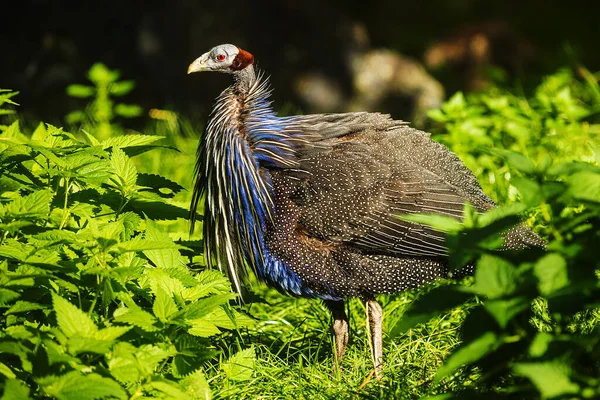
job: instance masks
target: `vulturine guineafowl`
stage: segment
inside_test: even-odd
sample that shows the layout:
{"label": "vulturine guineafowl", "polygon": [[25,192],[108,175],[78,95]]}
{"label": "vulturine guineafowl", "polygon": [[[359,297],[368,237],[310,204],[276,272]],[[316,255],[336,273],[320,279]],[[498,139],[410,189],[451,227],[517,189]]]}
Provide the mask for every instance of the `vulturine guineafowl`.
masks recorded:
{"label": "vulturine guineafowl", "polygon": [[[429,227],[399,219],[403,214],[436,213],[461,219],[466,201],[482,212],[495,206],[493,201],[485,195],[472,173],[446,147],[431,140],[428,133],[409,128],[405,123],[378,113],[325,114],[278,117],[270,106],[268,81],[254,66],[254,56],[230,43],[213,48],[190,64],[188,72],[215,71],[232,74],[235,82],[219,96],[198,150],[196,178],[191,207],[192,228],[199,202],[204,201],[204,223],[205,259],[208,264],[226,268],[236,289],[241,290],[243,271],[247,265],[266,283],[292,295],[322,299],[333,314],[337,361],[341,362],[348,340],[348,322],[343,299],[357,296],[365,301],[371,333],[375,372],[380,373],[382,358],[382,309],[375,299],[376,294],[397,292],[422,285],[438,277],[447,276],[447,251],[443,234]],[[541,239],[527,228],[517,227],[505,234],[506,246],[512,248],[543,244]]]}

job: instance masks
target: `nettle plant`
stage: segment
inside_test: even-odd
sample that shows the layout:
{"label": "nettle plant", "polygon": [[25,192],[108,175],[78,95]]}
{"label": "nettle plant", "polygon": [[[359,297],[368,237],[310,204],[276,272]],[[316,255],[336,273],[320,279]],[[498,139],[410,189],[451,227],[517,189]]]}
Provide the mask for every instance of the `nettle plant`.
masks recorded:
{"label": "nettle plant", "polygon": [[[158,221],[187,217],[187,211],[169,202],[182,186],[161,176],[138,173],[130,157],[157,148],[158,136],[128,135],[99,140],[87,133],[83,141],[57,127],[40,125],[29,138],[21,132],[17,120],[0,133],[0,325],[0,389],[6,398],[24,399],[47,396],[59,399],[147,398],[151,397],[185,399],[210,398],[210,390],[203,370],[219,353],[216,343],[219,336],[232,335],[232,330],[253,322],[229,305],[232,295],[228,279],[217,271],[207,269],[195,274],[187,268],[185,252],[199,244],[193,242],[175,243],[161,229]],[[226,379],[244,379],[254,358],[251,347],[218,366]]]}
{"label": "nettle plant", "polygon": [[120,125],[115,122],[116,117],[131,118],[141,116],[143,109],[137,105],[114,102],[113,97],[123,97],[132,91],[135,86],[134,81],[128,80],[119,81],[120,72],[116,70],[111,70],[101,63],[96,63],[88,70],[88,79],[93,85],[72,84],[67,87],[67,94],[72,97],[93,100],[83,109],[70,112],[66,117],[66,122],[71,125],[81,126],[83,130],[91,131],[93,129],[97,138],[106,139],[112,135],[122,133]]}
{"label": "nettle plant", "polygon": [[[446,140],[460,155],[469,150],[472,163],[481,163],[479,173],[494,178],[497,184],[513,191],[508,204],[481,215],[466,207],[462,223],[442,216],[414,216],[411,220],[431,225],[446,232],[451,264],[456,267],[472,262],[478,266],[471,284],[452,284],[434,288],[416,300],[392,331],[391,336],[399,335],[418,324],[469,302],[471,306],[461,329],[463,343],[455,349],[438,370],[434,381],[442,384],[459,377],[474,376],[478,379],[464,381],[464,391],[440,396],[446,398],[598,398],[600,394],[600,292],[598,251],[600,245],[600,155],[597,150],[600,125],[592,123],[600,108],[600,95],[597,80],[577,81],[571,73],[562,71],[547,78],[530,101],[504,93],[488,93],[454,98],[433,115],[446,124],[447,134]],[[547,239],[547,247],[517,251],[503,251],[501,233],[520,221],[523,214],[535,216],[532,220]],[[479,148],[476,144],[502,149],[493,153]],[[473,149],[464,148],[470,141]]]}

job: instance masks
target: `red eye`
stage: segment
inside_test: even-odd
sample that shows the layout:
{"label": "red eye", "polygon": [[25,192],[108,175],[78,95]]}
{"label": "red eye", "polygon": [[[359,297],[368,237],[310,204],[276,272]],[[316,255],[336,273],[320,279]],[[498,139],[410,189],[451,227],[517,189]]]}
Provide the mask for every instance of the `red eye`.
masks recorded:
{"label": "red eye", "polygon": [[220,61],[224,61],[226,57],[224,54],[218,54],[216,57],[217,60]]}

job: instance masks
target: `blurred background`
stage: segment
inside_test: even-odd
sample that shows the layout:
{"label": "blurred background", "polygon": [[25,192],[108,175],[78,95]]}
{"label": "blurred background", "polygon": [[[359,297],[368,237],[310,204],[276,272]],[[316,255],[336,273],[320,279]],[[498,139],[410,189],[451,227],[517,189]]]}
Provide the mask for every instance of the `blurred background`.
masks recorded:
{"label": "blurred background", "polygon": [[[129,103],[139,104],[145,112],[152,108],[176,110],[200,121],[206,119],[214,99],[230,80],[224,76],[186,76],[186,68],[192,60],[216,44],[233,43],[253,53],[259,66],[271,76],[277,108],[289,112],[332,112],[350,110],[377,110],[391,113],[394,117],[413,121],[416,126],[427,126],[426,109],[437,107],[457,90],[478,91],[497,83],[524,90],[561,66],[585,65],[590,70],[600,70],[600,54],[598,50],[600,2],[453,0],[407,1],[301,0],[209,1],[180,0],[166,1],[116,1],[25,0],[3,5],[4,16],[0,36],[0,87],[20,90],[18,102],[24,106],[19,112],[29,114],[30,118],[58,123],[57,119],[80,106],[81,100],[66,96],[65,89],[71,83],[86,83],[86,73],[93,63],[100,61],[121,72],[121,79],[135,79],[136,89],[126,96]],[[136,122],[141,126],[144,114]],[[135,119],[129,125],[136,128]]]}

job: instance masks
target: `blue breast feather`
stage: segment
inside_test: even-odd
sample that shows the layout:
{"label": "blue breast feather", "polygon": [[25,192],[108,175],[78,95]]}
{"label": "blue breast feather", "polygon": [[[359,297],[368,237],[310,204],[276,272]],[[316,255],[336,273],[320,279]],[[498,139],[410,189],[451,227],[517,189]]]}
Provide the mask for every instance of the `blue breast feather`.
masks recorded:
{"label": "blue breast feather", "polygon": [[[340,298],[327,293],[318,293],[305,285],[298,275],[289,269],[286,264],[270,252],[265,243],[264,234],[269,216],[269,211],[261,198],[256,175],[245,171],[235,171],[229,170],[227,174],[234,189],[232,192],[234,209],[234,219],[237,224],[236,228],[244,256],[248,263],[253,264],[260,279],[293,295],[331,300],[339,300]],[[260,166],[275,167],[281,166],[281,160],[295,160],[294,146],[285,129],[293,122],[293,117],[279,118],[271,111],[264,111],[270,103],[265,101],[258,105],[262,112],[248,113],[253,116],[247,120],[247,136],[242,146],[244,152],[252,155],[253,168],[258,170]],[[233,158],[231,165],[239,167],[245,164],[238,159],[241,155],[235,150],[228,148],[228,156]],[[266,185],[272,191],[269,173],[260,177],[267,180]],[[246,189],[242,180],[244,179],[250,190]]]}

